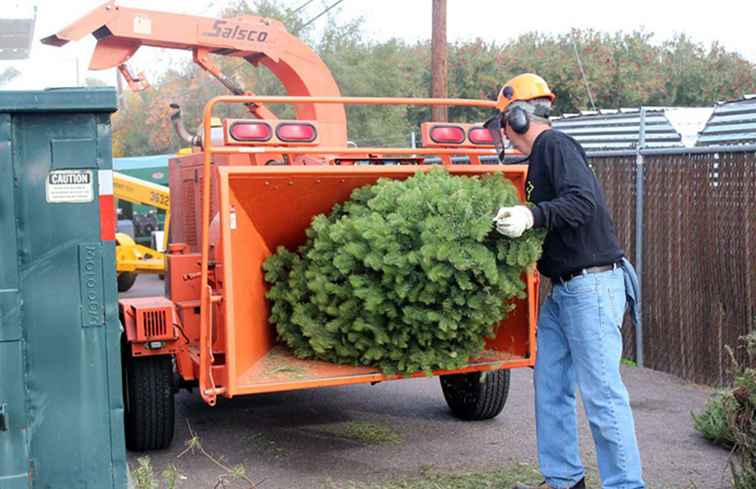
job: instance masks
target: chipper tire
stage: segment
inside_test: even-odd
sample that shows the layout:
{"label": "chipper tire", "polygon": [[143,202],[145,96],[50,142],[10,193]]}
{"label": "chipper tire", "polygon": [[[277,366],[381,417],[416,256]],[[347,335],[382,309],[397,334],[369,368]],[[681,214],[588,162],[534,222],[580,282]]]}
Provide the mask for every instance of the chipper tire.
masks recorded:
{"label": "chipper tire", "polygon": [[128,355],[126,359],[125,385],[125,431],[127,448],[132,451],[145,451],[169,448],[174,435],[174,421],[175,413],[173,360],[171,356],[165,355],[136,358]]}
{"label": "chipper tire", "polygon": [[117,274],[117,278],[118,292],[125,292],[129,290],[134,284],[137,278],[137,273],[133,272],[121,272]]}
{"label": "chipper tire", "polygon": [[445,399],[453,415],[463,420],[471,421],[492,419],[500,413],[507,401],[509,390],[511,373],[509,369],[502,369],[483,373],[479,372],[445,375],[440,376],[440,382]]}

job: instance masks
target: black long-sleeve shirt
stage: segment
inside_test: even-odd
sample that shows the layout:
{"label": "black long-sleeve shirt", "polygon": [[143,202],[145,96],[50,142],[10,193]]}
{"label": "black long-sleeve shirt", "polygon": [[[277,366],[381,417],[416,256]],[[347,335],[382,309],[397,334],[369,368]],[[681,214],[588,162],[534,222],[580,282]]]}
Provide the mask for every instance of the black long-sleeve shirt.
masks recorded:
{"label": "black long-sleeve shirt", "polygon": [[622,258],[623,252],[619,246],[615,231],[601,187],[592,169],[588,166],[586,154],[577,141],[560,131],[551,129],[540,134],[534,142],[530,156],[526,192],[527,199],[536,205],[533,209],[534,227],[544,227],[547,231],[542,256],[538,263],[538,269],[542,274],[555,280],[567,273],[574,272],[587,267],[610,264]]}

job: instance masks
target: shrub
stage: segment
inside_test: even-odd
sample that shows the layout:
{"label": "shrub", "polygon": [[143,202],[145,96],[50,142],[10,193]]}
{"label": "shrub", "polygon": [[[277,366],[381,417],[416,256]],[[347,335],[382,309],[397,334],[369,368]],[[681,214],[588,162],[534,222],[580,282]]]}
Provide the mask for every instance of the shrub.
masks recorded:
{"label": "shrub", "polygon": [[751,489],[756,487],[756,369],[754,365],[756,358],[756,330],[741,339],[747,353],[749,365],[739,365],[731,348],[727,348],[732,366],[731,371],[734,379],[732,388],[710,399],[701,415],[694,415],[694,427],[706,438],[712,441],[732,448],[730,466],[733,477],[733,485],[735,489]]}
{"label": "shrub", "polygon": [[707,401],[702,413],[693,415],[694,428],[702,434],[709,441],[727,447],[731,447],[734,442],[734,437],[727,420],[727,412],[733,408],[733,403],[737,402],[730,391],[724,391],[715,395]]}
{"label": "shrub", "polygon": [[499,174],[481,178],[451,176],[441,168],[418,173],[406,180],[381,179],[374,185],[355,189],[348,201],[334,206],[330,215],[317,215],[307,231],[307,241],[296,254],[281,247],[264,263],[265,279],[272,285],[266,297],[272,302],[270,321],[276,325],[278,335],[298,357],[319,359],[342,364],[375,366],[390,374],[460,368],[484,348],[484,338],[494,333],[494,328],[513,307],[506,300],[525,296],[521,273],[540,256],[544,232],[531,230],[518,239],[507,239],[494,231],[492,219],[499,207],[520,203],[514,185]]}

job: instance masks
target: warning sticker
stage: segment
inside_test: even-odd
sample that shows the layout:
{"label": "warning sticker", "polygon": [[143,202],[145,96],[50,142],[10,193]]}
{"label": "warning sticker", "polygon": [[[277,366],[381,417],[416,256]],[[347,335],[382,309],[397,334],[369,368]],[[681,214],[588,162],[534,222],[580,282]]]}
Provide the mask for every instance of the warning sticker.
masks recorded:
{"label": "warning sticker", "polygon": [[46,185],[46,199],[48,203],[83,203],[92,202],[94,198],[93,171],[89,170],[57,170],[49,173]]}
{"label": "warning sticker", "polygon": [[151,20],[148,16],[136,15],[133,21],[133,30],[135,34],[150,35],[152,34],[152,29]]}

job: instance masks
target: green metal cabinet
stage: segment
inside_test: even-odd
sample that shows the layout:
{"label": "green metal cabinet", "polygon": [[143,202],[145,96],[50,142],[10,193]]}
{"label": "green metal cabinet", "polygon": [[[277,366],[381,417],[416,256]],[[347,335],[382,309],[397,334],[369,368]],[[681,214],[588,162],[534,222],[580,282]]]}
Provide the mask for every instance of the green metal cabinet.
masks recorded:
{"label": "green metal cabinet", "polygon": [[113,89],[59,89],[30,92],[0,92],[0,489],[33,488],[126,488],[126,477],[120,347],[121,330],[118,320],[114,249],[112,234],[112,166],[110,114],[116,110],[116,97]]}

